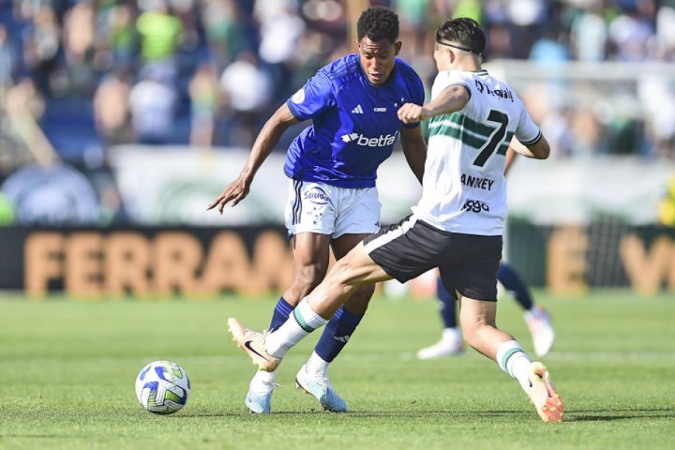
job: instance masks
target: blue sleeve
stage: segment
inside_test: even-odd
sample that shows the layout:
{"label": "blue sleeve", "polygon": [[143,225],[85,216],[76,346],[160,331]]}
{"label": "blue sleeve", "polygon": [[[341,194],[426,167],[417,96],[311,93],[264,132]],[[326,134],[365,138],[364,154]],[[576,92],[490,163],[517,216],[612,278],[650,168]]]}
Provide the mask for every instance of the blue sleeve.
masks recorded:
{"label": "blue sleeve", "polygon": [[320,71],[308,80],[305,85],[292,96],[287,102],[288,107],[295,118],[300,121],[308,120],[335,106],[336,104],[331,82],[323,71]]}
{"label": "blue sleeve", "polygon": [[[424,86],[420,78],[416,73],[413,79],[412,77],[409,84],[410,86],[412,103],[419,105],[424,105],[425,97],[425,93]],[[413,123],[404,124],[405,127],[410,128],[415,128],[420,126],[420,122],[415,122]]]}

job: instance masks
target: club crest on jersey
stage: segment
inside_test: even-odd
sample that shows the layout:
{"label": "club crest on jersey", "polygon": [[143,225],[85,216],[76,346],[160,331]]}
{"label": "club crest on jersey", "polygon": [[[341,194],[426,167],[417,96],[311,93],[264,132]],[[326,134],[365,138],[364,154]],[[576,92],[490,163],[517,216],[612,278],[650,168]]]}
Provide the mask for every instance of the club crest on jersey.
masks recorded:
{"label": "club crest on jersey", "polygon": [[303,102],[305,98],[305,95],[304,88],[300,88],[292,97],[291,99],[294,103],[298,104]]}
{"label": "club crest on jersey", "polygon": [[317,187],[313,187],[313,188],[303,193],[303,199],[310,201],[315,204],[324,205],[329,203],[330,199],[328,195],[321,188]]}

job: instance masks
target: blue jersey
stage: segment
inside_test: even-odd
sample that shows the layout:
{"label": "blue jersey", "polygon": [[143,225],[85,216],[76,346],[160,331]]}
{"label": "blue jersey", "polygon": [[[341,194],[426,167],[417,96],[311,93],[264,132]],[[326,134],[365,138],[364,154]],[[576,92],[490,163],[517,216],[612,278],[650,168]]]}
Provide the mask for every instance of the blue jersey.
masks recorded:
{"label": "blue jersey", "polygon": [[383,85],[375,86],[370,83],[361,66],[359,54],[352,54],[339,59],[321,69],[295,94],[286,102],[294,117],[300,121],[311,119],[313,123],[301,132],[289,147],[284,168],[285,175],[296,180],[318,182],[346,188],[363,188],[375,186],[378,166],[391,155],[402,125],[415,128],[419,123],[405,125],[397,118],[397,111],[404,103],[411,102],[422,105],[424,100],[424,89],[421,79],[409,65],[397,58],[391,75]]}

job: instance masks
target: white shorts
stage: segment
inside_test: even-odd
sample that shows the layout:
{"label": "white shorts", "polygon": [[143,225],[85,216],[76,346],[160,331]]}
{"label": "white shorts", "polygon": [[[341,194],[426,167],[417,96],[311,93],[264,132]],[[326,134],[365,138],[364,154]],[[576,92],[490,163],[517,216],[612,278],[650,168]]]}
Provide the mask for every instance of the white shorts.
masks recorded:
{"label": "white shorts", "polygon": [[306,232],[329,235],[333,238],[337,238],[345,234],[369,234],[379,231],[381,206],[376,188],[342,188],[320,183],[290,180],[288,200],[285,210],[285,223],[290,235]]}

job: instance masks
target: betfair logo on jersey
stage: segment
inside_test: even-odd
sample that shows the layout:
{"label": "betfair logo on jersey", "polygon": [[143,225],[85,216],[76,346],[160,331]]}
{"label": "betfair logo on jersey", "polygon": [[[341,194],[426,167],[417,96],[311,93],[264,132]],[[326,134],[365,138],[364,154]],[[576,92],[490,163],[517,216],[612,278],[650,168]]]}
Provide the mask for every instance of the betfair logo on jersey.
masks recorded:
{"label": "betfair logo on jersey", "polygon": [[370,138],[359,133],[352,133],[341,136],[341,139],[346,143],[354,142],[356,145],[370,147],[381,147],[393,145],[397,137],[399,132],[398,131],[393,134],[381,135],[377,137]]}
{"label": "betfair logo on jersey", "polygon": [[476,87],[480,93],[484,93],[504,99],[509,99],[513,102],[514,101],[512,92],[507,89],[496,89],[492,90],[490,87],[478,80],[475,80]]}

